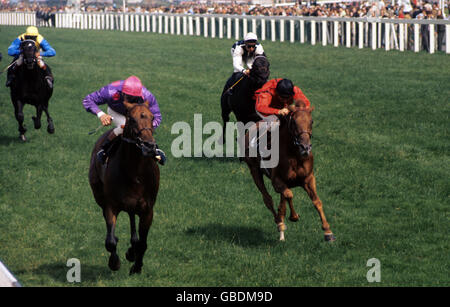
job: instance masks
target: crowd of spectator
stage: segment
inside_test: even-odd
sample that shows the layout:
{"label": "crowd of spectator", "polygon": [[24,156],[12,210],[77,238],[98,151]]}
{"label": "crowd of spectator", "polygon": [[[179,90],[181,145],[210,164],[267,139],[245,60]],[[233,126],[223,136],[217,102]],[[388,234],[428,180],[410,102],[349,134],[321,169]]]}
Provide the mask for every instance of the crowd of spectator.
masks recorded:
{"label": "crowd of spectator", "polygon": [[[149,6],[130,6],[126,7],[126,12],[149,13],[157,12],[162,13],[197,14],[220,14],[243,15],[280,16],[353,17],[374,17],[387,18],[428,19],[443,18],[443,13],[437,0],[401,0],[392,5],[390,0],[366,0],[360,1],[323,4],[313,1],[300,1],[284,5],[268,6],[246,4],[244,3],[222,3],[212,2],[208,4],[197,1],[191,1],[181,2],[176,5],[171,5],[155,7]],[[106,12],[122,12],[124,7],[113,5],[89,5],[78,8],[71,6],[50,7],[40,6],[35,4],[27,5],[22,2],[15,5],[0,5],[0,11],[33,11],[45,18],[47,18],[56,12],[71,12],[78,9],[82,11],[91,12],[99,11]]]}

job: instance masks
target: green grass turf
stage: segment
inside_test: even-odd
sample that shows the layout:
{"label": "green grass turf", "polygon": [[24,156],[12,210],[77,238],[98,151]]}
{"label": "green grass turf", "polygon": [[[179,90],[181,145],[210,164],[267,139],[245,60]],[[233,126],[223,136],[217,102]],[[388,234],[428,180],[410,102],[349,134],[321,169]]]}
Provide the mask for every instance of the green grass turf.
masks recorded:
{"label": "green grass turf", "polygon": [[[50,111],[55,123],[56,133],[50,136],[45,129],[45,114],[41,130],[34,130],[31,118],[35,111],[30,105],[25,107],[28,142],[21,144],[8,91],[4,86],[5,73],[0,79],[0,257],[24,286],[72,286],[66,280],[67,260],[75,257],[81,261],[81,286],[445,286],[449,286],[449,159],[450,63],[448,55],[376,50],[363,50],[271,42],[262,43],[271,62],[271,77],[291,78],[315,106],[313,141],[318,192],[324,204],[324,209],[337,241],[331,244],[324,242],[319,218],[305,191],[294,188],[294,204],[301,217],[298,223],[289,222],[285,242],[278,242],[278,233],[270,213],[265,207],[245,164],[235,159],[175,158],[169,153],[172,140],[171,127],[176,121],[186,121],[192,125],[195,112],[203,115],[203,123],[220,120],[219,100],[222,87],[232,71],[229,50],[233,41],[156,34],[52,29],[42,28],[41,32],[58,53],[56,57],[47,59],[55,75],[55,91],[50,103]],[[168,153],[168,164],[161,168],[161,183],[142,274],[129,277],[130,265],[124,256],[129,244],[129,223],[127,214],[120,214],[116,233],[119,238],[118,251],[123,264],[119,272],[111,272],[107,266],[108,254],[104,247],[106,228],[101,211],[93,199],[87,178],[91,150],[98,136],[88,136],[88,132],[100,124],[96,117],[83,111],[82,98],[110,82],[132,75],[138,75],[158,99],[164,121],[155,135],[160,147]],[[25,27],[1,27],[0,48],[4,56],[1,68],[10,63],[5,51],[12,41]],[[366,281],[367,261],[377,257],[381,263],[381,284],[371,284]],[[269,186],[277,206],[279,198]]]}

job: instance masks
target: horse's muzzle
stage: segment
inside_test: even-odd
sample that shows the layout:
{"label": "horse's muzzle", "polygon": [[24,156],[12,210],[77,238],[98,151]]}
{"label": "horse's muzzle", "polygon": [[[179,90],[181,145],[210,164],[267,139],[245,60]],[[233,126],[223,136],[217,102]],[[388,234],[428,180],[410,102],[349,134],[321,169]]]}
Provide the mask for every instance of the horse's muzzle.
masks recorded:
{"label": "horse's muzzle", "polygon": [[142,152],[143,156],[148,157],[146,156],[155,157],[156,155],[156,149],[158,148],[156,143],[144,141],[143,140],[140,144],[140,148]]}
{"label": "horse's muzzle", "polygon": [[300,153],[300,155],[304,156],[308,156],[311,152],[312,146],[311,144],[304,145],[306,144],[299,144],[298,148]]}

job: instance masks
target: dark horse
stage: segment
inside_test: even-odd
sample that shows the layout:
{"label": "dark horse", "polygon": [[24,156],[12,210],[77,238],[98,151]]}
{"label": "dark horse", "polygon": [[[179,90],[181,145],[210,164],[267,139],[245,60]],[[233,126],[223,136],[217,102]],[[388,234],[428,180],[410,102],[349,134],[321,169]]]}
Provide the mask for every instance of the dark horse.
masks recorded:
{"label": "dark horse", "polygon": [[[126,259],[134,263],[129,274],[140,273],[143,265],[143,257],[147,247],[147,238],[153,217],[153,210],[159,187],[160,172],[155,157],[157,148],[153,134],[153,115],[148,108],[148,102],[140,104],[123,103],[127,109],[126,122],[117,150],[113,153],[105,165],[96,159],[96,154],[110,131],[106,132],[98,139],[92,152],[90,165],[89,180],[96,201],[103,210],[103,215],[106,222],[107,233],[105,243],[106,250],[111,253],[109,260],[109,268],[114,271],[120,269],[120,260],[116,252],[118,239],[115,235],[116,220],[119,212],[126,211],[130,217],[131,235],[131,245],[126,254]],[[135,214],[139,216],[139,238],[136,232]]]}
{"label": "dark horse", "polygon": [[[295,105],[290,106],[290,114],[286,116],[280,117],[279,136],[279,161],[277,166],[265,172],[260,168],[261,157],[248,157],[249,136],[247,132],[245,143],[246,151],[245,163],[246,161],[255,183],[263,196],[263,200],[268,209],[272,212],[280,234],[280,240],[284,240],[286,205],[286,200],[289,204],[291,213],[289,219],[294,222],[298,220],[299,216],[295,211],[293,205],[293,195],[291,188],[301,186],[308,194],[318,212],[321,219],[326,241],[332,241],[336,240],[327,221],[322,207],[322,203],[317,194],[316,187],[316,182],[313,170],[314,159],[311,149],[312,126],[313,122],[311,114],[314,108],[309,108],[300,102],[296,102]],[[280,202],[277,214],[275,211],[273,201],[265,186],[263,178],[263,174],[267,174],[270,179],[275,191],[280,194]]]}
{"label": "dark horse", "polygon": [[249,122],[256,122],[261,119],[255,112],[255,102],[253,99],[254,92],[266,83],[270,75],[269,62],[265,56],[261,55],[255,58],[252,68],[248,77],[243,74],[234,74],[227,82],[221,96],[221,105],[223,125],[223,137],[225,134],[226,124],[230,119],[229,115],[232,111],[235,115],[237,120],[245,124]]}
{"label": "dark horse", "polygon": [[21,44],[20,48],[23,55],[23,63],[17,63],[15,71],[16,76],[10,87],[11,95],[11,100],[14,106],[16,120],[18,121],[20,137],[22,141],[26,141],[25,133],[27,129],[23,126],[24,118],[23,109],[25,104],[35,105],[36,111],[36,117],[32,117],[35,129],[41,128],[41,120],[42,110],[46,113],[48,123],[47,128],[48,133],[53,134],[55,131],[53,121],[48,112],[48,104],[54,90],[48,87],[45,78],[44,72],[37,64],[36,52],[37,48],[33,40],[24,40]]}

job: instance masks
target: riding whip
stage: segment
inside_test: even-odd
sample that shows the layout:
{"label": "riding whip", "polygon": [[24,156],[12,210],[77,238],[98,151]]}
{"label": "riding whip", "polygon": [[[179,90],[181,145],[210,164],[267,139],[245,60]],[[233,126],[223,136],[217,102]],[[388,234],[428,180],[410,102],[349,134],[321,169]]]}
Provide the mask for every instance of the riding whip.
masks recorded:
{"label": "riding whip", "polygon": [[246,76],[245,73],[242,77],[229,88],[224,92],[226,93],[234,88],[234,86],[235,86]]}

